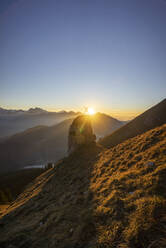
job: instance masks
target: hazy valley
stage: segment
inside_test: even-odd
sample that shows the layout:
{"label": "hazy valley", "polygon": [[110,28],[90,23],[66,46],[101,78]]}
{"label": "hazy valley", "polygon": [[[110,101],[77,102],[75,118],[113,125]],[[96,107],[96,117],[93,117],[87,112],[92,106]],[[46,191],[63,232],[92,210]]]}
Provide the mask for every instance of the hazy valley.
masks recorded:
{"label": "hazy valley", "polygon": [[40,108],[30,108],[30,109],[26,111],[22,110],[9,110],[1,108],[0,109],[0,141],[2,140],[1,139],[12,135],[16,133],[20,132],[32,127],[40,125],[49,126],[57,124],[67,119],[76,117],[79,113],[76,113],[72,111],[68,112],[64,111],[58,112],[49,112]]}
{"label": "hazy valley", "polygon": [[[68,115],[67,115],[65,120],[56,125],[50,126],[44,126],[41,121],[39,126],[33,127],[24,131],[11,136],[5,139],[0,142],[0,159],[1,163],[0,168],[0,172],[4,171],[13,170],[26,166],[31,165],[46,164],[49,162],[55,162],[67,155],[68,135],[69,126],[70,126],[74,118],[72,113],[69,120]],[[97,138],[103,137],[107,135],[124,125],[124,122],[119,121],[105,114],[97,113],[94,119],[92,117],[92,125]],[[14,119],[9,125],[15,125]],[[75,114],[76,117],[79,114]],[[55,122],[57,120],[55,117]]]}

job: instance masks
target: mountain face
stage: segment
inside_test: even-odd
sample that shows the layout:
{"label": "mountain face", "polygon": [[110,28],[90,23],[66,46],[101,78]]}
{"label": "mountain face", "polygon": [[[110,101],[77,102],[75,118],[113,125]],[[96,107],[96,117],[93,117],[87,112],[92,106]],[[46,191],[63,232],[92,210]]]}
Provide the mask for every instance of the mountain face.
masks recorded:
{"label": "mountain face", "polygon": [[49,112],[44,110],[40,108],[30,108],[30,109],[26,111],[20,110],[7,110],[0,108],[0,138],[4,138],[3,137],[12,135],[16,133],[20,132],[38,125],[45,125],[49,126],[57,124],[63,121],[63,120],[76,117],[79,113],[72,112],[72,111],[68,112],[64,111],[58,112]]}
{"label": "mountain face", "polygon": [[123,126],[125,123],[109,116],[105,114],[99,113],[97,113],[91,121],[92,123],[94,133],[96,134],[97,138],[98,139],[107,135],[111,133],[117,129]]}
{"label": "mountain face", "polygon": [[31,165],[44,164],[51,161],[56,161],[65,156],[67,149],[67,144],[68,130],[70,125],[72,121],[71,119],[64,121],[59,124],[50,127],[44,126],[38,126],[12,136],[3,142],[0,143],[0,162],[1,160],[0,169],[1,171],[14,170],[23,167],[27,165]]}
{"label": "mountain face", "polygon": [[151,129],[166,123],[166,99],[165,99],[159,103],[143,113],[125,125],[108,136],[105,137],[99,141],[99,143],[106,147],[110,148],[113,147],[127,139],[134,137],[147,131]]}
{"label": "mountain face", "polygon": [[5,248],[38,247],[43,248],[47,247],[68,248],[93,248],[111,248],[109,247],[125,248],[166,247],[166,176],[166,125],[163,125],[126,141],[111,149],[106,149],[99,145],[84,146],[79,149],[68,157],[57,163],[56,167],[45,172],[33,181],[27,188],[3,213],[0,220],[0,247]]}
{"label": "mountain face", "polygon": [[[21,168],[27,165],[45,164],[49,162],[55,162],[60,159],[64,157],[67,153],[68,135],[69,128],[73,119],[68,119],[56,125],[50,127],[46,126],[38,126],[12,136],[5,140],[1,140],[0,145],[0,171],[14,170],[18,168]],[[119,128],[120,125],[124,125],[121,122],[106,115],[102,114],[96,114],[92,119],[92,125],[95,133],[97,137],[102,135],[109,134],[111,130],[115,130],[115,128]]]}

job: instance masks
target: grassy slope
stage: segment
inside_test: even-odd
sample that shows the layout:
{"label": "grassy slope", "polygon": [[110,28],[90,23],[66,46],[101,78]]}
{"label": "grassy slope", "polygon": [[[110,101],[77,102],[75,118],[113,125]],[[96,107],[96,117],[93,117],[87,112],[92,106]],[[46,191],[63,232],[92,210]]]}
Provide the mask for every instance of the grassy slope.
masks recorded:
{"label": "grassy slope", "polygon": [[28,183],[29,183],[42,173],[43,173],[44,170],[39,168],[40,169],[36,168],[37,169],[31,169],[21,170],[4,174],[0,174],[0,204],[3,203],[3,204],[7,203],[12,200],[13,200],[24,190]]}
{"label": "grassy slope", "polygon": [[166,186],[165,182],[166,178],[166,124],[136,137],[128,140],[111,149],[105,149],[99,146],[83,147],[69,157],[60,162],[55,169],[51,169],[40,176],[32,183],[6,211],[4,216],[0,222],[1,233],[0,240],[0,246],[6,248],[9,244],[13,247],[34,247],[81,248],[110,248],[117,247],[122,248],[166,247]]}
{"label": "grassy slope", "polygon": [[116,145],[130,138],[134,137],[147,131],[158,126],[163,125],[166,121],[166,99],[165,99],[159,103],[146,111],[142,114],[137,117],[111,134],[110,135],[105,137],[99,141],[99,143],[108,148],[114,147]]}

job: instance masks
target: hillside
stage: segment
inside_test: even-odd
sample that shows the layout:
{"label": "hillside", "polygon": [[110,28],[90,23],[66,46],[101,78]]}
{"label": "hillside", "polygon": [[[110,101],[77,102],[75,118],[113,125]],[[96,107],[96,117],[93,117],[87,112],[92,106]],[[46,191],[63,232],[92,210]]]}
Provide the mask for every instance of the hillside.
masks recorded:
{"label": "hillside", "polygon": [[5,210],[3,216],[0,221],[1,234],[0,239],[0,247],[4,248],[11,247],[13,248],[30,247],[34,248],[39,247],[43,248],[47,247],[68,248],[111,248],[115,247],[120,248],[165,248],[166,246],[166,178],[166,125],[163,125],[126,141],[111,149],[106,149],[98,145],[94,146],[84,146],[68,157],[64,159],[57,164],[55,169],[51,169],[36,178],[9,208]]}
{"label": "hillside", "polygon": [[108,136],[105,137],[99,141],[99,143],[108,148],[114,147],[116,145],[130,138],[134,137],[147,131],[151,129],[166,123],[166,99],[165,99],[159,103],[146,111],[125,125]]}
{"label": "hillside", "polygon": [[44,164],[50,161],[56,161],[65,156],[67,149],[67,142],[68,130],[71,123],[73,119],[69,119],[64,121],[59,124],[50,127],[42,126],[38,126],[12,136],[8,139],[1,143],[0,144],[0,170],[2,171],[13,170],[24,167],[24,166],[29,165]]}
{"label": "hillside", "polygon": [[3,203],[3,204],[6,203],[7,204],[13,200],[24,190],[28,183],[29,183],[42,173],[44,172],[44,169],[38,168],[20,170],[13,172],[5,174],[0,174],[0,204]]}
{"label": "hillside", "polygon": [[[70,126],[73,119],[68,119],[58,124],[49,127],[47,126],[38,126],[12,136],[5,140],[0,142],[0,171],[14,170],[17,168],[21,168],[27,165],[44,164],[48,162],[55,162],[64,157],[67,153],[68,135],[69,126]],[[123,123],[111,117],[104,114],[99,113],[92,118],[92,122],[93,128],[98,138],[107,134],[123,125]]]}

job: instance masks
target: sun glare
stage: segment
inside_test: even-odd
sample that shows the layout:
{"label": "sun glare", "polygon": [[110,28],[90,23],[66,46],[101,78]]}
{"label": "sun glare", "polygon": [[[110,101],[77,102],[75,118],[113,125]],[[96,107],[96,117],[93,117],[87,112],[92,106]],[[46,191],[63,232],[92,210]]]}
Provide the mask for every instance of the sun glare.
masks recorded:
{"label": "sun glare", "polygon": [[88,108],[88,114],[90,115],[94,115],[95,113],[94,109],[92,108]]}

